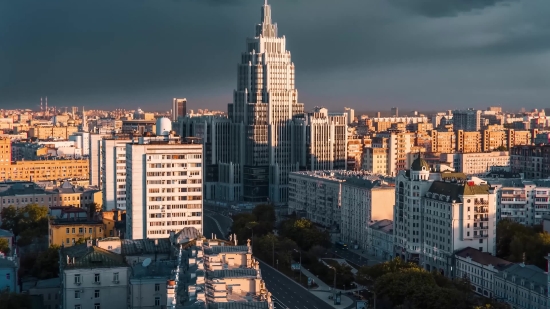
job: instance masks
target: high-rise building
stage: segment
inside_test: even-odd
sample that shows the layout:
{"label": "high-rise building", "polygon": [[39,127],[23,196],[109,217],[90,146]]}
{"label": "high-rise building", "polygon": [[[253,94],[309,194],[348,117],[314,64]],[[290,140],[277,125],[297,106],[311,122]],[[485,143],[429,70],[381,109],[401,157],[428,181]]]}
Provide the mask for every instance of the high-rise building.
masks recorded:
{"label": "high-rise building", "polygon": [[398,107],[392,107],[391,110],[391,116],[394,117],[398,117],[399,115],[398,111]]}
{"label": "high-rise building", "polygon": [[173,99],[172,108],[172,121],[177,121],[179,117],[183,117],[186,115],[187,111],[186,107],[187,103],[187,99],[185,98],[181,99],[175,98]]}
{"label": "high-rise building", "polygon": [[453,122],[454,130],[473,131],[479,131],[481,128],[481,110],[469,109],[465,110],[453,110]]}
{"label": "high-rise building", "polygon": [[266,3],[261,7],[261,23],[256,26],[255,36],[246,40],[246,51],[242,53],[237,76],[237,87],[233,94],[234,100],[228,106],[228,114],[233,126],[232,142],[238,146],[234,151],[229,161],[224,161],[220,168],[221,182],[227,181],[241,184],[233,188],[238,192],[232,192],[230,197],[247,201],[258,202],[269,200],[275,203],[285,202],[288,198],[288,185],[289,173],[299,169],[299,159],[295,147],[301,147],[293,138],[294,117],[303,114],[303,104],[298,102],[298,93],[295,87],[295,67],[290,53],[286,48],[286,37],[278,36],[276,24],[271,21],[271,6]]}
{"label": "high-rise building", "polygon": [[126,209],[126,177],[127,173],[126,168],[126,144],[131,142],[132,140],[129,135],[118,135],[120,136],[106,137],[101,141],[101,150],[100,154],[101,158],[101,172],[102,174],[101,185],[103,197],[103,210],[109,211],[118,209],[122,210]]}
{"label": "high-rise building", "polygon": [[[192,139],[182,143],[179,137],[170,135],[151,137],[141,137],[126,145],[126,208],[127,212],[126,221],[126,238],[131,239],[162,238],[168,237],[171,231],[179,231],[186,227],[194,227],[202,233],[203,219],[202,215],[203,201],[203,146]],[[164,120],[171,121],[162,117],[159,121]]]}

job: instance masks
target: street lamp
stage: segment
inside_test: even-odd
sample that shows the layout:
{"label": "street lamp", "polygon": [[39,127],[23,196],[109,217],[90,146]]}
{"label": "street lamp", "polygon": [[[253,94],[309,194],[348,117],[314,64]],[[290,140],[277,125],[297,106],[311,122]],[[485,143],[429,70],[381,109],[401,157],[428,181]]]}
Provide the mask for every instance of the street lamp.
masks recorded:
{"label": "street lamp", "polygon": [[333,269],[334,273],[334,281],[333,285],[334,295],[336,295],[336,268],[332,266],[330,266],[326,265],[330,268]]}
{"label": "street lamp", "polygon": [[301,250],[297,251],[299,250],[293,249],[294,251],[299,253],[300,255],[300,263],[299,261],[300,269],[299,268],[300,276],[300,285],[301,283],[301,274],[302,276],[301,263],[302,257]]}

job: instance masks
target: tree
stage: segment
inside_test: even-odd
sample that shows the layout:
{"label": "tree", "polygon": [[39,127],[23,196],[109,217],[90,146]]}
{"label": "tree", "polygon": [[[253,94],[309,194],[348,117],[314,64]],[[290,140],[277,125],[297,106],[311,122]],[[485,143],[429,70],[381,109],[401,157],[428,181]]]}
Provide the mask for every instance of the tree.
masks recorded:
{"label": "tree", "polygon": [[260,204],[255,207],[252,212],[255,216],[257,221],[264,223],[266,223],[270,222],[274,224],[276,220],[276,216],[274,207],[270,204]]}
{"label": "tree", "polygon": [[88,214],[90,218],[93,218],[96,214],[100,212],[102,208],[99,204],[95,202],[89,205],[88,206]]}
{"label": "tree", "polygon": [[302,219],[291,219],[283,221],[279,229],[279,235],[292,239],[304,250],[307,251],[312,247],[316,245],[322,246],[326,248],[330,247],[330,236],[327,231],[320,230],[309,220],[301,218]]}
{"label": "tree", "polygon": [[40,279],[45,279],[54,278],[58,276],[59,272],[59,246],[51,245],[46,251],[42,252],[37,256],[35,264],[32,270],[34,276]]}
{"label": "tree", "polygon": [[5,238],[0,238],[0,252],[5,253],[3,254],[8,255],[10,251],[10,247],[9,240]]}
{"label": "tree", "polygon": [[251,238],[251,231],[246,228],[248,223],[256,221],[256,217],[251,213],[240,213],[233,216],[233,221],[231,229],[232,233],[237,234],[237,239],[246,244],[247,239]]}
{"label": "tree", "polygon": [[18,208],[11,206],[2,209],[1,213],[1,229],[11,230],[16,237],[26,235],[26,236],[35,237],[47,235],[48,225],[48,207],[35,204],[29,204],[24,207]]}
{"label": "tree", "polygon": [[13,309],[27,309],[31,308],[30,298],[28,295],[8,292],[1,292],[0,295],[0,304],[2,304],[2,308]]}
{"label": "tree", "polygon": [[508,151],[508,148],[506,146],[502,145],[500,146],[496,148],[495,147],[495,151]]}
{"label": "tree", "polygon": [[364,266],[359,269],[357,274],[358,280],[368,282],[371,280],[375,280],[383,276],[383,275],[409,269],[414,269],[418,270],[421,269],[417,264],[406,262],[397,257],[393,260],[371,266]]}

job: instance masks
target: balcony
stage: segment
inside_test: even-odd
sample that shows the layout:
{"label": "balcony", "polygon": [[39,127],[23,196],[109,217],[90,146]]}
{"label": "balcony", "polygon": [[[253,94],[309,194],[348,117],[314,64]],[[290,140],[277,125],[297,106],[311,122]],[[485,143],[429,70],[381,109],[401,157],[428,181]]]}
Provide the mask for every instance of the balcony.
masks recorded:
{"label": "balcony", "polygon": [[474,239],[477,239],[484,238],[488,237],[488,234],[482,234],[480,235],[474,235]]}
{"label": "balcony", "polygon": [[488,206],[488,201],[484,200],[483,201],[477,200],[475,202],[474,200],[474,205],[477,206]]}
{"label": "balcony", "polygon": [[489,228],[489,226],[477,226],[472,229],[476,230],[488,230]]}
{"label": "balcony", "polygon": [[489,221],[489,218],[480,218],[474,217],[474,222],[484,222]]}
{"label": "balcony", "polygon": [[475,207],[474,210],[474,212],[479,213],[488,213],[489,211],[488,207]]}

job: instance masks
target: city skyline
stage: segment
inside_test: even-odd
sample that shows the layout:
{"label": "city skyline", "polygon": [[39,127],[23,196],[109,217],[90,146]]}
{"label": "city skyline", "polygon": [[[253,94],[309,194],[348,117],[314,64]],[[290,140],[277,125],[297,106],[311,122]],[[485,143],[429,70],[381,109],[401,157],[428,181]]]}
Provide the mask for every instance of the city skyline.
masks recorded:
{"label": "city skyline", "polygon": [[[497,105],[507,109],[524,107],[528,109],[546,106],[550,92],[545,85],[550,84],[545,56],[550,49],[550,44],[542,39],[549,32],[544,14],[550,4],[541,0],[534,1],[527,7],[520,1],[480,1],[473,4],[451,1],[444,3],[426,0],[415,6],[398,0],[387,2],[379,0],[362,1],[350,0],[343,3],[316,1],[315,11],[311,7],[311,1],[272,1],[282,35],[286,37],[294,61],[300,68],[296,76],[296,85],[307,111],[319,104],[333,110],[344,105],[360,110],[377,110],[389,105],[407,109],[451,109],[460,104],[465,107]],[[116,107],[150,109],[164,103],[168,111],[173,97],[187,97],[190,109],[205,108],[223,110],[232,99],[231,92],[235,87],[235,61],[243,47],[242,37],[253,36],[249,24],[255,23],[261,1],[216,1],[196,2],[178,1],[105,3],[73,3],[63,0],[45,3],[29,0],[1,4],[0,39],[4,45],[0,51],[0,67],[5,68],[0,76],[0,108],[26,107],[36,109],[41,97],[48,96],[51,106],[87,105],[87,109]]]}

